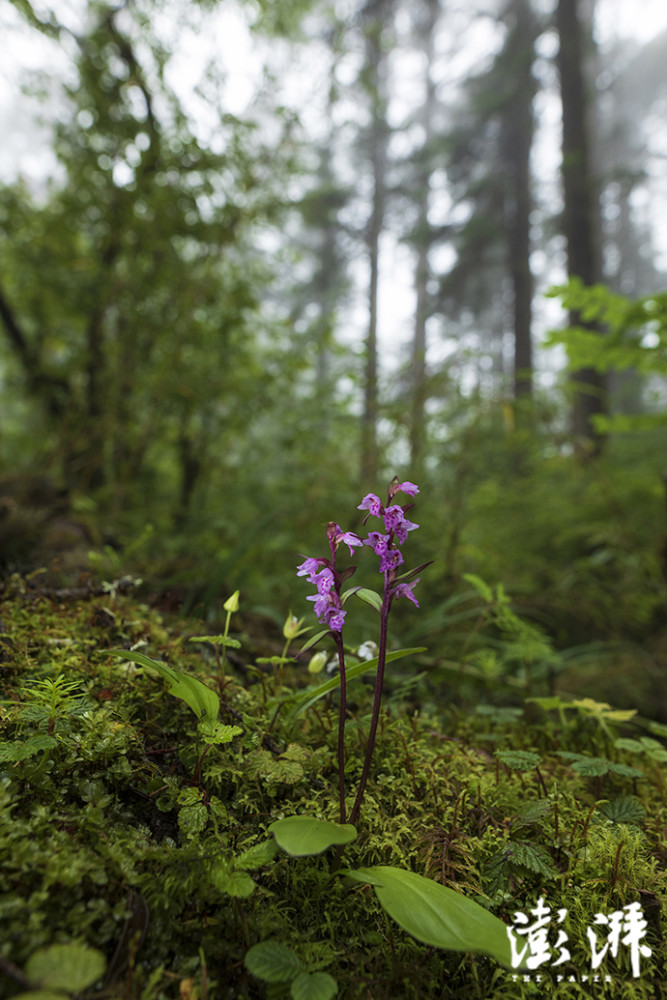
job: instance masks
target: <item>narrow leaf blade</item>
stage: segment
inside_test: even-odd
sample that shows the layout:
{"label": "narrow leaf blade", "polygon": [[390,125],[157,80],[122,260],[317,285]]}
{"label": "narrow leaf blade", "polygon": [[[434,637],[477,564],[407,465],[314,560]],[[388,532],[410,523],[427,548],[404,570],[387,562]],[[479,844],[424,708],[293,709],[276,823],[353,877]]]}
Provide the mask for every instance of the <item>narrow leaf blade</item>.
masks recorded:
{"label": "narrow leaf blade", "polygon": [[[335,690],[340,685],[340,677],[337,672],[333,677],[324,682],[315,689],[311,688],[289,700],[289,706],[288,724],[292,724],[296,718],[327,694]],[[346,680],[350,681],[377,667],[379,658],[375,657],[369,660],[365,660],[346,669]],[[413,647],[387,653],[386,662],[390,662],[426,651],[426,647]]]}
{"label": "narrow leaf blade", "polygon": [[378,900],[386,911],[403,929],[422,942],[442,949],[488,954],[507,967],[512,966],[512,954],[506,925],[474,901],[451,889],[415,873],[387,866],[374,866],[344,872],[357,881],[373,883]]}

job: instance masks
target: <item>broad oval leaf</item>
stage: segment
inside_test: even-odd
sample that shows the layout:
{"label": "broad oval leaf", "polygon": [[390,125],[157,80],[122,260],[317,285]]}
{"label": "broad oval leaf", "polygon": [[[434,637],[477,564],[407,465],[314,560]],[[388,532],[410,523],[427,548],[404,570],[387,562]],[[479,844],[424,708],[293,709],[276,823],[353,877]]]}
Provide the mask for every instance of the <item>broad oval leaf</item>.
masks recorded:
{"label": "broad oval leaf", "polygon": [[339,993],[336,981],[328,974],[320,971],[313,973],[302,971],[292,982],[290,993],[292,1000],[330,1000]]}
{"label": "broad oval leaf", "polygon": [[373,607],[376,611],[380,612],[382,608],[382,596],[378,593],[368,588],[359,588],[356,592],[356,596],[366,603]]}
{"label": "broad oval leaf", "polygon": [[295,816],[276,821],[269,826],[268,831],[273,834],[279,847],[292,856],[296,857],[318,855],[330,847],[349,843],[357,837],[357,831],[353,825],[335,823],[306,816]]}
{"label": "broad oval leaf", "polygon": [[345,870],[341,872],[359,882],[372,884],[380,903],[390,916],[405,930],[423,943],[444,949],[488,954],[507,967],[512,967],[512,956],[506,924],[478,904],[457,892],[418,874],[388,866],[374,866],[353,870]]}
{"label": "broad oval leaf", "polygon": [[30,983],[49,989],[62,989],[70,993],[80,993],[103,976],[106,966],[105,956],[98,950],[79,943],[53,945],[40,949],[29,958],[25,968],[26,975]]}
{"label": "broad oval leaf", "polygon": [[247,969],[258,978],[270,983],[282,983],[292,981],[303,969],[303,964],[296,954],[286,946],[274,941],[265,941],[252,946],[245,955],[244,962]]}
{"label": "broad oval leaf", "polygon": [[370,589],[358,586],[348,589],[341,596],[341,604],[344,605],[349,598],[354,595],[358,596],[363,601],[373,607],[376,611],[380,612],[382,607],[382,596],[378,593]]}

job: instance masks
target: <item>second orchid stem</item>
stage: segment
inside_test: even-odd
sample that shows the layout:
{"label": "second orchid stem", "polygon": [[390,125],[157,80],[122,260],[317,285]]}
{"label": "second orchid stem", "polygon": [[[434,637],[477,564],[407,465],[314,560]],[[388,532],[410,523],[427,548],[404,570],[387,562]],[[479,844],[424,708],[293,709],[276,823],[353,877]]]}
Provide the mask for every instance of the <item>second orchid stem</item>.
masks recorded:
{"label": "second orchid stem", "polygon": [[383,683],[387,645],[388,621],[392,598],[389,588],[388,573],[385,573],[385,584],[383,600],[380,612],[380,630],[378,658],[372,714],[362,773],[359,786],[349,821],[352,825],[357,821],[360,811],[370,770],[379,719],[383,688]]}
{"label": "second orchid stem", "polygon": [[345,784],[345,745],[344,741],[346,714],[346,673],[344,648],[340,633],[333,633],[337,648],[340,678],[339,718],[338,735],[338,758],[339,782],[340,823],[346,823]]}

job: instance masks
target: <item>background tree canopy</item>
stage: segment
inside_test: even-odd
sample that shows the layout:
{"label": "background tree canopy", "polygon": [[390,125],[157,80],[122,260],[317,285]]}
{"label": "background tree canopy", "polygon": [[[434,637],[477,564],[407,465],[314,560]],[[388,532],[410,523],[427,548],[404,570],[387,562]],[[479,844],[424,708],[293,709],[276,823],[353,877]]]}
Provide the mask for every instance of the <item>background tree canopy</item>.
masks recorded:
{"label": "background tree canopy", "polygon": [[[156,587],[170,587],[192,606],[215,617],[221,600],[238,586],[279,619],[302,598],[292,575],[298,552],[313,552],[327,521],[341,517],[396,472],[418,480],[423,498],[419,561],[434,559],[423,586],[427,628],[437,653],[451,638],[450,602],[468,571],[505,586],[562,649],[600,640],[640,644],[656,669],[665,669],[666,520],[663,482],[666,318],[663,263],[655,223],[667,209],[655,177],[663,149],[665,32],[650,41],[598,45],[609,2],[511,0],[457,7],[432,0],[322,4],[314,1],[239,3],[263,71],[244,110],[231,113],[224,64],[203,65],[191,102],[173,80],[180,33],[213,34],[224,6],[215,2],[42,5],[17,0],[5,15],[12,37],[43,46],[45,69],[23,75],[23,107],[44,108],[47,143],[41,177],[14,165],[0,188],[0,373],[2,381],[2,563],[7,572],[47,566],[62,577],[89,567],[88,549],[107,575],[123,558]],[[412,269],[414,318],[390,344],[392,272],[398,258]],[[569,329],[545,294],[553,283],[569,316]],[[624,670],[632,672],[635,654],[625,648]]]}

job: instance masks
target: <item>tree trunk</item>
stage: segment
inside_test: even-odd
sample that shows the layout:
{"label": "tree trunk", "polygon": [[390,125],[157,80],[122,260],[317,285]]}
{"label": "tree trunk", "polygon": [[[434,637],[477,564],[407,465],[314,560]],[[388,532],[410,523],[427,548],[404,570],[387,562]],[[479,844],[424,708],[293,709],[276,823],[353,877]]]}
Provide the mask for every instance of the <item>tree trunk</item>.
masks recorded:
{"label": "tree trunk", "polygon": [[505,121],[504,156],[508,166],[507,218],[508,234],[509,268],[513,301],[514,348],[514,395],[517,399],[532,395],[532,313],[533,281],[530,263],[531,242],[530,235],[530,213],[532,208],[530,159],[534,130],[532,105],[536,87],[532,71],[534,56],[535,24],[529,0],[513,0],[511,11],[514,21],[510,46],[510,63],[513,70],[515,85]]}
{"label": "tree trunk", "polygon": [[[567,240],[568,276],[580,278],[587,287],[601,281],[601,259],[599,243],[599,203],[591,167],[591,142],[589,124],[590,102],[584,74],[585,42],[592,45],[592,39],[585,39],[579,0],[558,0],[556,18],[560,42],[558,59],[562,104],[563,133],[562,144],[562,172],[564,196],[564,230]],[[573,428],[577,447],[584,456],[595,457],[601,453],[603,440],[594,425],[594,416],[606,413],[606,380],[602,374],[590,367],[572,374],[575,390],[573,413]],[[601,327],[582,323],[578,314],[570,314],[570,325],[587,327],[602,333]]]}

